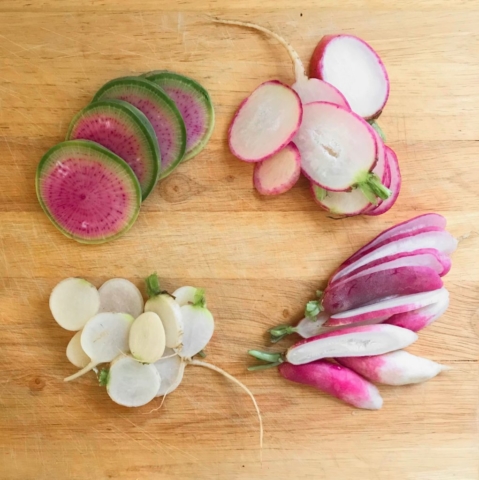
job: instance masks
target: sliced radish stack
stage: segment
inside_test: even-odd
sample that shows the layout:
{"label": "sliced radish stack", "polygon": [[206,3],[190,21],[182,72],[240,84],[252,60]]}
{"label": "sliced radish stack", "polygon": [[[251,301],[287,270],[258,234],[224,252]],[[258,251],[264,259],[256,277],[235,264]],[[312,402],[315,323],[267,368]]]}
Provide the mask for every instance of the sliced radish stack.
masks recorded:
{"label": "sliced radish stack", "polygon": [[321,101],[332,103],[343,107],[350,110],[350,106],[342,93],[334,86],[322,80],[314,78],[311,78],[306,81],[299,80],[292,85],[293,90],[298,94],[303,104]]}

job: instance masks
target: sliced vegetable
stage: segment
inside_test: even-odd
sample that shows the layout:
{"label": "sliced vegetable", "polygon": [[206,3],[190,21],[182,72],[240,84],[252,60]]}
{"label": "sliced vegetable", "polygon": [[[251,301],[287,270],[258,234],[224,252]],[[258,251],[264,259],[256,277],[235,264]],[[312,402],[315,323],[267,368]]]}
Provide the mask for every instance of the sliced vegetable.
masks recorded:
{"label": "sliced vegetable", "polygon": [[145,312],[135,319],[131,327],[129,335],[129,349],[133,358],[143,363],[153,363],[161,358],[165,350],[165,331],[160,317],[155,312]]}
{"label": "sliced vegetable", "polygon": [[175,290],[172,294],[176,302],[180,307],[188,304],[192,304],[196,301],[194,300],[202,297],[202,301],[204,302],[204,307],[207,307],[206,299],[204,295],[204,290],[191,286],[182,286]]}
{"label": "sliced vegetable", "polygon": [[105,282],[99,289],[100,299],[100,312],[125,313],[130,314],[133,318],[137,318],[143,311],[144,303],[142,295],[140,291],[133,283],[126,279],[120,278],[114,278]]}
{"label": "sliced vegetable", "polygon": [[67,346],[66,353],[67,358],[72,364],[78,368],[83,368],[90,363],[90,359],[83,350],[81,346],[81,331],[77,331],[70,341]]}
{"label": "sliced vegetable", "polygon": [[286,336],[295,333],[299,334],[302,338],[308,338],[322,333],[324,323],[329,319],[329,313],[321,312],[314,318],[306,317],[299,321],[297,325],[293,326],[286,324],[279,325],[268,330],[270,337],[272,343],[276,343]]}
{"label": "sliced vegetable", "polygon": [[166,348],[162,358],[161,358],[153,364],[158,371],[161,379],[161,384],[156,394],[156,397],[163,396],[171,393],[180,385],[183,378],[186,363],[171,348]]}
{"label": "sliced vegetable", "polygon": [[365,196],[361,190],[356,188],[351,191],[343,192],[328,191],[311,182],[311,192],[316,203],[324,209],[332,214],[346,217],[360,215],[366,211],[371,206],[370,199]]}

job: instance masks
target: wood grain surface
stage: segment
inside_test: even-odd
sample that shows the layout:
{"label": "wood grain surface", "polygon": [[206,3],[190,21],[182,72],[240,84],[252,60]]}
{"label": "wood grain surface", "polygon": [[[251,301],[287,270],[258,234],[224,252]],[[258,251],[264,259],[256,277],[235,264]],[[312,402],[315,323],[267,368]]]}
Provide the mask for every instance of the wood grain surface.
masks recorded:
{"label": "wood grain surface", "polygon": [[[321,0],[168,1],[164,0],[1,0],[0,11],[0,479],[4,480],[34,480],[307,479],[478,480],[479,326],[479,12],[476,0]],[[382,411],[357,411],[314,390],[281,380],[275,370],[248,374],[246,349],[268,345],[264,332],[271,325],[299,319],[305,302],[344,258],[387,226],[430,210],[447,216],[449,230],[461,240],[445,285],[451,290],[451,305],[444,317],[422,333],[410,351],[453,366],[452,370],[425,384],[401,388],[381,387],[385,402]],[[211,24],[208,15],[248,20],[273,28],[292,43],[306,64],[322,34],[344,32],[361,35],[381,53],[391,78],[391,96],[380,122],[400,160],[405,185],[394,209],[382,217],[332,220],[312,203],[305,180],[284,196],[261,199],[251,187],[252,166],[234,160],[226,145],[226,129],[237,104],[260,83],[271,78],[292,83],[292,68],[283,47],[259,34],[241,28]],[[52,226],[37,204],[34,188],[35,168],[43,152],[63,138],[70,120],[104,82],[117,76],[167,68],[196,78],[210,91],[216,107],[217,123],[211,142],[201,154],[161,183],[145,203],[138,222],[125,237],[103,246],[85,246],[66,239]],[[57,326],[48,312],[48,293],[65,276],[83,276],[99,286],[107,278],[124,276],[142,287],[142,278],[157,270],[166,289],[189,283],[204,287],[218,328],[207,350],[209,360],[234,374],[252,389],[263,413],[265,433],[262,463],[258,446],[258,422],[249,398],[240,389],[211,371],[189,366],[182,385],[158,411],[159,401],[135,410],[114,405],[92,375],[66,385],[61,380],[75,370],[64,358],[70,334]]]}

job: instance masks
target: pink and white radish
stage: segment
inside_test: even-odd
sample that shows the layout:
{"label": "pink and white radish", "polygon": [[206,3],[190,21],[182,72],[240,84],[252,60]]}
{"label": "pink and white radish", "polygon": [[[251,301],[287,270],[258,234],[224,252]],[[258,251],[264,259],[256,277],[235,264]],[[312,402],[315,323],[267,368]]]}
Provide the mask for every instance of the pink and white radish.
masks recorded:
{"label": "pink and white radish", "polygon": [[91,362],[90,358],[86,354],[81,346],[81,331],[77,331],[70,341],[67,346],[66,353],[67,358],[72,364],[78,368],[83,368]]}
{"label": "pink and white radish", "polygon": [[141,293],[139,290],[133,283],[126,279],[120,278],[114,278],[107,281],[99,288],[100,300],[100,312],[127,313],[136,318],[143,312],[144,306],[144,301]]}
{"label": "pink and white radish", "polygon": [[145,312],[135,319],[130,329],[129,336],[129,349],[133,358],[142,363],[154,363],[162,357],[165,349],[165,331],[160,317],[155,312]]}
{"label": "pink and white radish", "polygon": [[255,164],[253,176],[253,183],[257,191],[263,195],[276,195],[284,193],[289,190],[295,185],[299,178],[301,173],[301,158],[298,150],[295,144],[291,142],[276,154],[262,161]]}
{"label": "pink and white radish", "polygon": [[295,333],[304,338],[308,338],[322,333],[324,323],[329,319],[329,313],[323,312],[318,312],[318,315],[312,318],[307,316],[298,322],[296,326],[285,324],[279,325],[268,330],[270,337],[272,343],[276,343],[286,336]]}
{"label": "pink and white radish", "polygon": [[450,368],[427,359],[413,355],[403,350],[401,350],[376,356],[356,357],[344,357],[336,359],[339,364],[352,370],[368,380],[378,383],[397,386],[420,383],[430,380],[441,372]]}
{"label": "pink and white radish", "polygon": [[158,371],[161,379],[161,384],[155,397],[164,396],[171,393],[180,385],[183,378],[184,371],[186,364],[171,348],[166,348],[162,358],[155,362],[154,365]]}
{"label": "pink and white radish", "polygon": [[325,35],[316,47],[311,60],[310,69],[311,76],[321,79],[335,86],[345,97],[354,112],[366,119],[377,118],[386,104],[389,94],[389,78],[383,62],[373,48],[364,41],[352,35]]}
{"label": "pink and white radish", "polygon": [[331,395],[341,400],[358,408],[375,410],[382,408],[383,400],[377,388],[372,384],[351,370],[342,366],[323,360],[319,360],[303,365],[293,365],[289,363],[281,363],[278,368],[280,374],[287,379],[302,384],[311,386]]}

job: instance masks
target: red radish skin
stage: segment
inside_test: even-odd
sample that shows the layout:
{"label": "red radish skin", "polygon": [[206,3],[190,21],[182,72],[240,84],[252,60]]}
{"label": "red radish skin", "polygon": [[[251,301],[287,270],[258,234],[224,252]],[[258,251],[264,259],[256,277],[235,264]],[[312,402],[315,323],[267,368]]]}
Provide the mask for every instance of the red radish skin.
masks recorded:
{"label": "red radish skin", "polygon": [[299,178],[301,173],[301,160],[299,152],[295,144],[291,142],[283,149],[271,157],[255,164],[253,176],[253,183],[257,191],[263,195],[276,195],[284,193],[289,190],[295,185]]}
{"label": "red radish skin", "polygon": [[434,270],[428,267],[416,267],[406,266],[384,270],[339,282],[328,287],[324,293],[322,303],[324,310],[333,314],[356,308],[370,302],[394,295],[406,295],[441,289],[443,285],[441,278]]}
{"label": "red radish skin", "polygon": [[377,356],[357,357],[348,357],[338,358],[337,362],[343,366],[348,368],[365,378],[371,381],[382,384],[398,386],[421,383],[430,380],[441,372],[450,368],[427,359],[413,355],[403,350],[401,350]]}
{"label": "red radish skin", "polygon": [[298,383],[314,387],[351,405],[358,408],[376,410],[382,407],[383,401],[377,388],[372,384],[351,370],[336,364],[324,360],[320,360],[304,365],[294,365],[287,363],[282,363],[278,369],[280,374],[288,380]]}
{"label": "red radish skin", "polygon": [[323,37],[317,46],[311,59],[310,68],[310,75],[328,82],[335,86],[345,97],[354,112],[367,119],[377,118],[386,104],[389,94],[389,78],[384,65],[377,53],[363,40],[352,35],[328,35]]}
{"label": "red radish skin", "polygon": [[228,134],[230,151],[238,158],[246,162],[259,162],[273,155],[281,150],[292,140],[301,124],[303,111],[301,102],[298,95],[288,86],[278,81],[269,81],[260,85],[240,105],[230,126]]}
{"label": "red radish skin", "polygon": [[315,78],[310,78],[307,82],[301,81],[295,83],[291,86],[298,94],[303,104],[320,101],[323,101],[335,104],[343,107],[350,111],[351,109],[347,101],[342,93],[332,85],[322,80]]}

